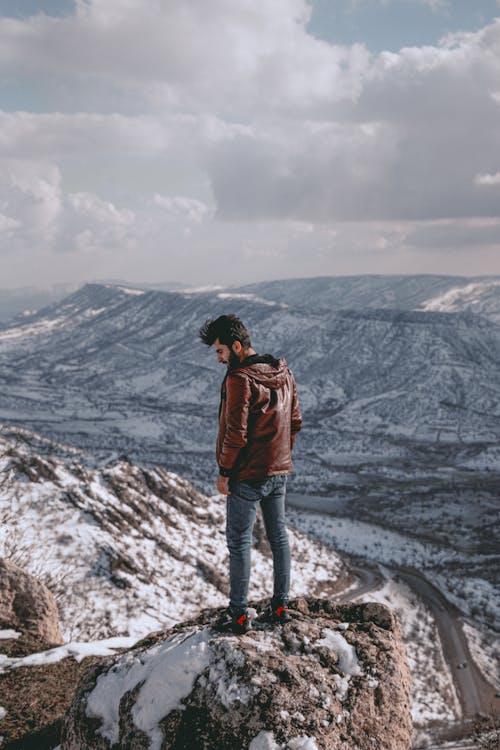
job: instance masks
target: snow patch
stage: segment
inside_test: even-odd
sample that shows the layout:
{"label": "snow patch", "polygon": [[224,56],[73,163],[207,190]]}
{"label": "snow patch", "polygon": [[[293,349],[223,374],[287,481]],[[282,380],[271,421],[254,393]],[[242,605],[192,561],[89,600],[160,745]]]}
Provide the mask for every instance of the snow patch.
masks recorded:
{"label": "snow patch", "polygon": [[20,637],[21,633],[11,629],[6,629],[8,630],[0,630],[0,640],[16,639]]}
{"label": "snow patch", "polygon": [[287,745],[290,750],[318,750],[318,747],[316,743],[316,738],[307,736],[304,735],[288,741]]}
{"label": "snow patch", "polygon": [[267,306],[285,308],[289,306],[284,303],[279,303],[275,301],[265,299],[254,294],[248,293],[233,293],[223,292],[216,295],[220,299],[239,299],[248,300],[261,303]]}
{"label": "snow patch", "polygon": [[281,746],[277,744],[274,738],[274,735],[272,731],[266,731],[262,730],[251,742],[249,746],[248,750],[280,750]]}
{"label": "snow patch", "polygon": [[311,737],[304,735],[288,740],[284,746],[277,743],[275,739],[272,731],[263,730],[251,741],[248,750],[286,750],[313,750],[318,750],[315,737]]}
{"label": "snow patch", "polygon": [[113,655],[116,649],[124,648],[128,648],[134,645],[137,639],[126,637],[116,637],[103,640],[87,643],[85,642],[71,642],[59,647],[36,653],[23,657],[16,657],[10,658],[0,654],[0,674],[15,668],[31,666],[37,666],[55,663],[69,657],[73,657],[78,662],[89,656],[106,656]]}
{"label": "snow patch", "polygon": [[359,664],[355,649],[340,633],[330,629],[323,629],[323,639],[316,641],[316,646],[323,646],[338,654],[340,669],[346,674],[350,676],[358,676],[362,674],[362,670]]}
{"label": "snow patch", "polygon": [[174,710],[183,710],[182,699],[189,695],[198,676],[210,663],[211,652],[208,642],[209,635],[208,630],[191,631],[187,634],[176,634],[144,653],[127,653],[105,674],[100,675],[87,703],[87,717],[103,720],[99,733],[113,744],[119,742],[119,705],[124,694],[141,686],[132,712],[133,721],[139,729],[148,734],[151,740],[150,750],[159,750],[163,737],[163,732],[159,725],[160,720]]}

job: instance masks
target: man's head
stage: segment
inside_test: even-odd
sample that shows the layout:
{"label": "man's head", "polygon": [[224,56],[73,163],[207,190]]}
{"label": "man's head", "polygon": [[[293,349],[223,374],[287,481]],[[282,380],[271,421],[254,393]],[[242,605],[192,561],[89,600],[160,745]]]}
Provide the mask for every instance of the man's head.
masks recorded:
{"label": "man's head", "polygon": [[246,352],[251,349],[251,340],[248,332],[240,319],[234,315],[223,315],[214,320],[207,320],[200,329],[199,334],[201,341],[209,346],[215,346],[218,361],[226,365],[235,366],[244,358]]}

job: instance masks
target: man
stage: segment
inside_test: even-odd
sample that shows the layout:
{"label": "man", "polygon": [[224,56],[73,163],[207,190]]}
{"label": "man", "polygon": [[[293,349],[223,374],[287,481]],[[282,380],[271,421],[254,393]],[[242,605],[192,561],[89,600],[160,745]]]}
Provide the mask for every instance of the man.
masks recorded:
{"label": "man", "polygon": [[291,619],[287,609],[290,580],[290,552],[285,521],[285,495],[287,474],[292,470],[291,453],[297,432],[301,429],[302,421],[294,378],[284,358],[276,359],[269,354],[258,355],[252,347],[249,333],[236,315],[223,315],[214,320],[207,320],[198,332],[204,344],[214,346],[218,361],[228,367],[222,384],[216,454],[219,471],[217,490],[227,496],[227,515],[226,534],[230,559],[230,605],[218,624],[221,629],[243,634],[250,628],[247,599],[250,575],[250,553],[253,527],[259,502],[262,510],[266,532],[272,550],[274,571],[274,589],[268,619],[273,622],[284,623]]}

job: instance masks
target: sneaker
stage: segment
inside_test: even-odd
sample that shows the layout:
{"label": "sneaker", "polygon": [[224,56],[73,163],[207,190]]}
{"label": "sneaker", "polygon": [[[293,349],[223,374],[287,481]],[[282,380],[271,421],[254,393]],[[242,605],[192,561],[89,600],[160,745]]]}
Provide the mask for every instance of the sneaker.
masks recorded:
{"label": "sneaker", "polygon": [[269,606],[265,611],[263,615],[260,619],[264,622],[269,622],[275,624],[284,624],[291,621],[292,619],[286,602],[272,600]]}
{"label": "sneaker", "polygon": [[234,608],[230,606],[219,616],[213,627],[220,632],[232,632],[236,634],[241,635],[247,632],[251,629],[251,623],[247,612],[240,608]]}

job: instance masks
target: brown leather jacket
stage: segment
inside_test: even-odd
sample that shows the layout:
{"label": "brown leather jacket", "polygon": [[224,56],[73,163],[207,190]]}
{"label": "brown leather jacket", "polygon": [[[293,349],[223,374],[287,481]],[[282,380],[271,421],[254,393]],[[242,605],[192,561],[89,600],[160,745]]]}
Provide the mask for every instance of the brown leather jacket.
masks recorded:
{"label": "brown leather jacket", "polygon": [[263,479],[268,476],[290,472],[292,468],[291,453],[297,432],[301,429],[302,419],[299,407],[295,380],[283,357],[277,360],[270,355],[252,355],[237,366],[229,369],[221,387],[221,397],[216,455],[220,473],[235,480]]}

